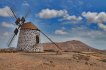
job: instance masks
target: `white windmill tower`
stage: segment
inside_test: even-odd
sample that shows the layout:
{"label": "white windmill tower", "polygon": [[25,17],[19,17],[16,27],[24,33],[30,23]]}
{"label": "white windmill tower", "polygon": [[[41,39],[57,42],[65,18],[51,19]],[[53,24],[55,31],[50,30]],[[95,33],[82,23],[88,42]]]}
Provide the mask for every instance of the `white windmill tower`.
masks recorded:
{"label": "white windmill tower", "polygon": [[30,22],[26,22],[28,23],[25,23],[21,26],[18,40],[17,48],[20,50],[31,52],[43,52],[43,47],[39,44],[40,38],[39,40],[40,36],[40,33],[37,27]]}

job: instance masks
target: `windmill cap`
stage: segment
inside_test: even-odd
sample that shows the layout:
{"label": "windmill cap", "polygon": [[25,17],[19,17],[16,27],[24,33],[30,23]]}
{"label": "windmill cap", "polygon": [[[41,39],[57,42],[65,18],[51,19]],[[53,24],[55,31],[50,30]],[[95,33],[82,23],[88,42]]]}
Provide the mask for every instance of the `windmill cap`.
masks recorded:
{"label": "windmill cap", "polygon": [[27,29],[38,30],[37,26],[36,26],[30,22],[28,22],[24,23],[21,27],[21,29]]}

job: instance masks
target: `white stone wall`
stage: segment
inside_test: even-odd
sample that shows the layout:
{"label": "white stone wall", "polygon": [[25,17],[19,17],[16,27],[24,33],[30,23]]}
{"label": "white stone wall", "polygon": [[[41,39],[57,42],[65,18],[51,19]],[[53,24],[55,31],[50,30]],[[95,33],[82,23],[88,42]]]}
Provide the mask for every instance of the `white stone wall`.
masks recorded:
{"label": "white stone wall", "polygon": [[21,50],[29,52],[42,52],[43,50],[43,48],[40,44],[36,44],[36,35],[40,36],[40,35],[39,31],[28,29],[24,29],[20,30],[20,32],[18,40],[17,48],[20,50]]}

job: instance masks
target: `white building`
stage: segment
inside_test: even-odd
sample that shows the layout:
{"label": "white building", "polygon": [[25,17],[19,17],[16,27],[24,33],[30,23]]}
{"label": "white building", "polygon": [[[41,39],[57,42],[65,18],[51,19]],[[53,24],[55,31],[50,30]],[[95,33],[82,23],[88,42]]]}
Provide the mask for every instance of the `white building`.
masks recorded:
{"label": "white building", "polygon": [[20,50],[28,52],[43,52],[43,46],[39,43],[40,41],[40,33],[37,27],[30,22],[26,22],[28,23],[24,23],[21,27],[19,35],[17,47],[19,51]]}

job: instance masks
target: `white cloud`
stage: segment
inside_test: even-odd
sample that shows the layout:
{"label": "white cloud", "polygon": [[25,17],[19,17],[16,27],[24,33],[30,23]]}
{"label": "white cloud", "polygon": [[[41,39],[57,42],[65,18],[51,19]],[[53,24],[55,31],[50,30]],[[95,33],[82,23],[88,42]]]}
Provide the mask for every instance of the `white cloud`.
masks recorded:
{"label": "white cloud", "polygon": [[37,15],[41,18],[45,18],[46,19],[58,17],[62,17],[67,14],[67,11],[65,10],[60,10],[50,9],[52,10],[48,9],[45,9],[41,10],[41,12]]}
{"label": "white cloud", "polygon": [[90,22],[96,22],[96,18],[94,17],[96,17],[98,13],[94,12],[83,12],[82,15],[84,17]]}
{"label": "white cloud", "polygon": [[60,35],[64,35],[68,34],[65,30],[61,29],[60,30],[56,30],[55,33],[56,34]]}
{"label": "white cloud", "polygon": [[98,12],[83,12],[82,15],[84,17],[90,22],[95,23],[101,23],[106,22],[106,13],[104,12],[96,13]]}
{"label": "white cloud", "polygon": [[5,32],[4,31],[3,36],[9,36],[9,32]]}
{"label": "white cloud", "polygon": [[106,31],[106,25],[105,25],[101,23],[102,24],[98,24],[98,26]]}
{"label": "white cloud", "polygon": [[3,7],[5,8],[0,8],[0,16],[6,17],[11,16],[7,13],[9,12],[10,14],[10,8],[7,6]]}
{"label": "white cloud", "polygon": [[96,13],[98,12],[83,12],[82,15],[84,17],[90,22],[93,23],[97,23],[100,28],[105,29],[106,29],[106,25],[102,24],[105,22],[106,22],[106,13],[104,12]]}
{"label": "white cloud", "polygon": [[29,4],[27,3],[23,3],[24,6],[29,6]]}
{"label": "white cloud", "polygon": [[76,22],[77,20],[77,22],[82,20],[82,17],[78,16],[80,17],[78,17],[74,15],[71,16],[71,14],[70,16],[67,10],[62,10],[48,9],[43,9],[43,11],[42,9],[40,13],[38,13],[38,16],[41,18],[48,19],[53,18],[60,17],[64,20],[75,21]]}
{"label": "white cloud", "polygon": [[25,6],[29,6],[29,3],[27,1],[23,1],[25,2],[21,5]]}
{"label": "white cloud", "polygon": [[103,36],[101,35],[105,32],[104,31],[94,30],[88,29],[90,28],[84,27],[83,26],[81,27],[74,28],[68,33],[70,33],[72,37],[77,37],[84,38],[88,39],[86,38],[91,39],[95,39],[100,36]]}
{"label": "white cloud", "polygon": [[78,17],[74,15],[70,16],[71,15],[68,15],[64,17],[64,20],[69,20],[75,23],[81,21],[82,19],[82,17],[78,16],[80,17]]}
{"label": "white cloud", "polygon": [[14,25],[6,22],[2,22],[2,24],[0,24],[4,27],[9,28],[14,28],[16,26]]}

